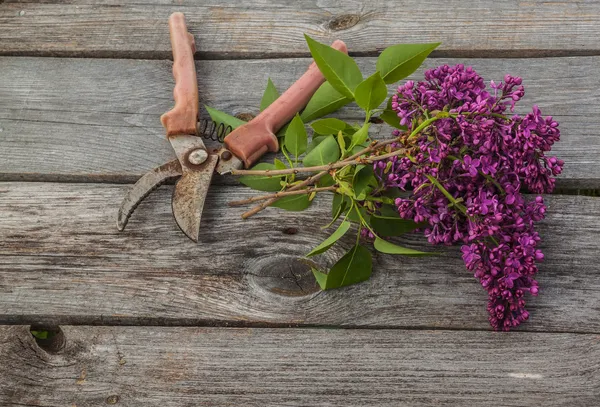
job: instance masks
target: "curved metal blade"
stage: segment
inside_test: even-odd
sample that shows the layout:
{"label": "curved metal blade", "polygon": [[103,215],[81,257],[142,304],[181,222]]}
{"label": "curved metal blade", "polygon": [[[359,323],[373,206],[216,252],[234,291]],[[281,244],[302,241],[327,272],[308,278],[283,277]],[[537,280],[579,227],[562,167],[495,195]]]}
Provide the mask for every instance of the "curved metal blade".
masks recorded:
{"label": "curved metal blade", "polygon": [[194,242],[198,241],[201,216],[205,200],[215,168],[219,159],[218,155],[209,155],[206,161],[202,164],[193,169],[185,170],[183,174],[177,183],[173,192],[172,203],[173,214],[179,227]]}
{"label": "curved metal blade", "polygon": [[117,225],[119,230],[123,231],[126,226],[129,219],[139,204],[153,191],[166,182],[182,175],[182,169],[178,159],[175,159],[150,171],[140,178],[129,191],[124,198],[120,207],[118,214]]}

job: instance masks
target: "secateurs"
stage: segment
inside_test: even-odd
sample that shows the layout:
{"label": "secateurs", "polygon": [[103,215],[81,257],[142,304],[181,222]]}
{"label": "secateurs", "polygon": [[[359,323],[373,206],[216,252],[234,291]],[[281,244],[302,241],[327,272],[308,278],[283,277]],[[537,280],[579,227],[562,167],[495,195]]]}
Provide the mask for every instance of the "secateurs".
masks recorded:
{"label": "secateurs", "polygon": [[[325,80],[315,63],[311,64],[306,72],[292,86],[267,108],[251,121],[235,129],[224,138],[224,146],[216,150],[209,151],[202,140],[204,126],[199,125],[198,116],[199,105],[197,80],[194,59],[195,46],[194,37],[187,30],[183,13],[174,13],[168,18],[173,56],[173,74],[175,81],[174,96],[175,104],[174,108],[161,116],[161,122],[165,128],[167,137],[175,152],[177,158],[152,170],[140,178],[124,198],[118,213],[118,227],[122,232],[136,207],[154,190],[169,180],[179,178],[173,191],[172,202],[173,214],[178,225],[187,236],[194,241],[198,241],[201,216],[207,192],[210,186],[213,173],[226,174],[235,169],[248,168],[268,151],[275,152],[280,148],[275,133],[307,104],[313,94]],[[347,53],[346,45],[341,41],[335,41],[331,46]]]}

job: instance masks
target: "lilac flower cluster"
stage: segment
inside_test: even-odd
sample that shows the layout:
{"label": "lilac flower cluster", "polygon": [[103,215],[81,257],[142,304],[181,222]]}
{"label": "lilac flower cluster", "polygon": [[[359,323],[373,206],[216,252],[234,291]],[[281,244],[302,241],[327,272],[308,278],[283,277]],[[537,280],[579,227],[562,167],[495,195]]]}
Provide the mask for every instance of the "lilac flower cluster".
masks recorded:
{"label": "lilac flower cluster", "polygon": [[469,67],[445,65],[425,72],[425,82],[407,81],[392,98],[392,106],[403,124],[412,130],[428,120],[432,123],[416,134],[401,136],[398,147],[406,149],[407,155],[374,163],[375,172],[385,187],[412,191],[409,197],[395,199],[400,217],[429,225],[423,232],[432,244],[450,244],[461,242],[464,262],[489,294],[488,308],[490,325],[497,330],[507,330],[528,319],[524,297],[526,293],[537,295],[539,288],[534,276],[537,271],[537,262],[543,260],[543,254],[536,247],[540,239],[533,224],[543,218],[546,210],[541,195],[527,202],[521,193],[522,187],[533,193],[549,193],[554,189],[555,176],[561,173],[563,161],[546,155],[560,136],[557,122],[550,117],[543,118],[537,106],[526,116],[512,115],[515,105],[525,94],[521,78],[506,75],[503,82],[491,84],[491,90],[487,90],[482,77]]}

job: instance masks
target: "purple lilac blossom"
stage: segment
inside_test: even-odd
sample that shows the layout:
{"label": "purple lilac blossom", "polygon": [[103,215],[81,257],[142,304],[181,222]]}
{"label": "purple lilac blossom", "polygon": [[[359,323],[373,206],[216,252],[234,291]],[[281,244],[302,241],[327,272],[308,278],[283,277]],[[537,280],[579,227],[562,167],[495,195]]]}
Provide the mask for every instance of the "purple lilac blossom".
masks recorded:
{"label": "purple lilac blossom", "polygon": [[[407,149],[406,157],[396,157],[373,164],[376,174],[385,187],[413,191],[409,197],[396,199],[395,203],[400,217],[429,225],[424,231],[428,241],[434,244],[462,243],[463,261],[488,293],[489,322],[495,330],[508,330],[528,319],[524,297],[526,293],[537,295],[539,288],[534,277],[538,270],[536,263],[543,260],[543,253],[536,247],[540,239],[533,223],[543,219],[546,210],[541,195],[527,202],[521,193],[522,187],[533,193],[550,193],[554,188],[556,175],[561,173],[564,161],[545,155],[560,136],[557,122],[550,117],[543,118],[538,107],[534,106],[532,112],[522,117],[513,113],[516,103],[525,95],[521,78],[506,75],[503,82],[490,84],[491,90],[487,91],[483,79],[470,67],[445,65],[425,72],[425,80],[417,83],[410,81],[398,87],[397,94],[392,97],[392,107],[397,113],[401,123],[411,129],[442,111],[448,112],[450,117],[437,120],[414,137],[403,136],[395,147]],[[437,179],[437,186],[429,177]],[[452,203],[447,194],[454,198]]]}

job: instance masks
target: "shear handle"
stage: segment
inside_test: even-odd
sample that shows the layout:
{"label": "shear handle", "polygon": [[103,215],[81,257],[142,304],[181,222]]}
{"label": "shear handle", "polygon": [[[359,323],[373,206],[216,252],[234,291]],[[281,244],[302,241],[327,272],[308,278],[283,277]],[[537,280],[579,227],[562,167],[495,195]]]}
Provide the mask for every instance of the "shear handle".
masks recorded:
{"label": "shear handle", "polygon": [[[325,81],[324,77],[314,62],[313,62],[305,73],[285,92],[275,101],[255,118],[248,123],[237,128],[224,138],[224,143],[229,150],[244,162],[247,169],[267,151],[276,152],[279,147],[277,138],[275,134],[283,125],[293,118],[295,114],[305,107],[314,93]],[[344,42],[337,39],[331,46],[341,52],[348,53],[347,48]]]}
{"label": "shear handle", "polygon": [[187,31],[184,14],[176,11],[169,18],[169,27],[173,56],[173,74],[175,81],[175,85],[173,93],[175,104],[174,108],[162,115],[160,119],[162,124],[166,128],[167,137],[184,134],[195,135],[199,102],[196,72],[194,61],[195,43],[193,35]]}

